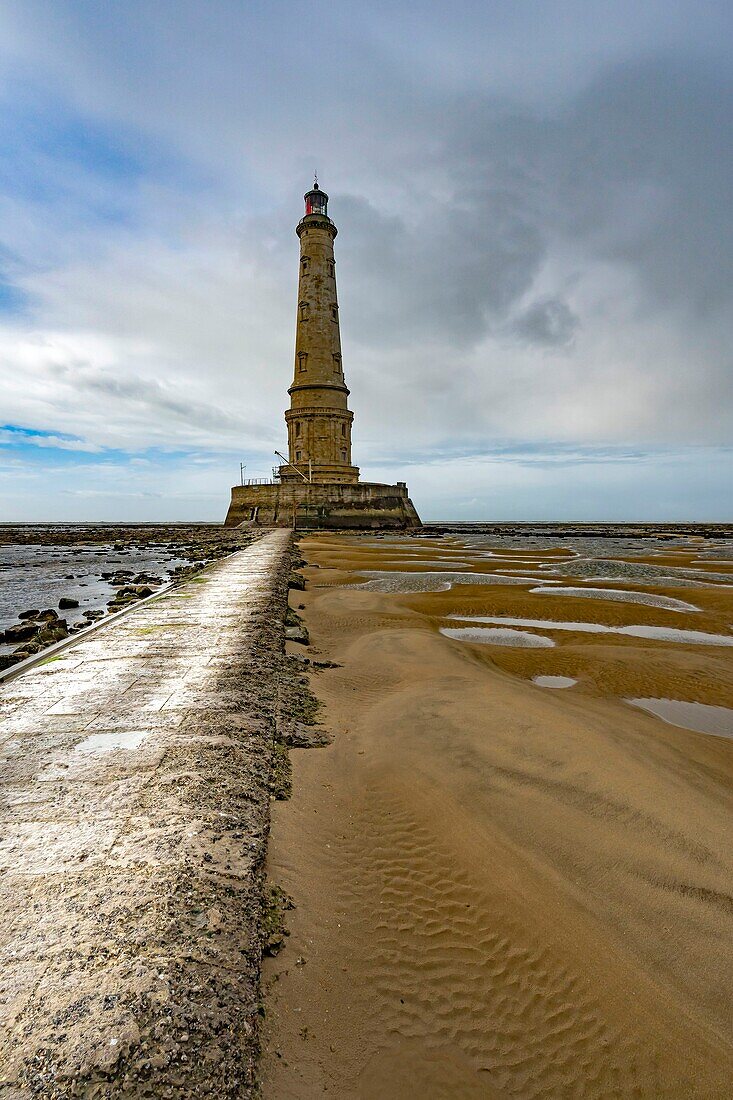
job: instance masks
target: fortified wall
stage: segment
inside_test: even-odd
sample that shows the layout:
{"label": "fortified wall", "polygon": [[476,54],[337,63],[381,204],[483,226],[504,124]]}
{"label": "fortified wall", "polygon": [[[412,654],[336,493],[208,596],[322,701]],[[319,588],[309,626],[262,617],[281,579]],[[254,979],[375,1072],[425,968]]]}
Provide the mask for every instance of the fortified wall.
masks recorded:
{"label": "fortified wall", "polygon": [[400,481],[394,485],[364,482],[342,483],[308,483],[291,481],[277,483],[234,486],[224,526],[235,527],[243,523],[271,527],[294,527],[298,529],[317,529],[412,528],[421,526],[421,521],[409,497],[406,484]]}

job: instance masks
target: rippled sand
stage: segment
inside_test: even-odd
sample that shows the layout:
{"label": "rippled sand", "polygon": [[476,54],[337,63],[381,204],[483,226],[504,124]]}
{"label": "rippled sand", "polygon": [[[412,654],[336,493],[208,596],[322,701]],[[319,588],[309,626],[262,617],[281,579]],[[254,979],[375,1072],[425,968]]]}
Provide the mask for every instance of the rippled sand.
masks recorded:
{"label": "rippled sand", "polygon": [[[331,1095],[341,1098],[541,1097],[727,1099],[733,1074],[729,946],[733,939],[732,861],[730,843],[732,741],[682,729],[628,705],[625,699],[675,698],[733,707],[731,648],[610,633],[556,632],[554,648],[487,646],[445,638],[439,631],[450,615],[537,620],[547,616],[547,600],[525,585],[461,583],[448,591],[381,592],[356,587],[357,571],[403,568],[400,547],[423,560],[460,548],[458,539],[376,542],[324,534],[302,540],[304,555],[322,568],[308,571],[310,589],[299,594],[316,658],[340,664],[311,677],[335,740],[329,748],[293,752],[293,798],[274,807],[269,875],[294,898],[288,946],[266,969],[263,1089],[266,1100]],[[733,590],[700,583],[693,611],[554,595],[553,618],[619,628],[634,625],[728,635],[733,621]],[[665,568],[688,570],[700,544],[665,564],[653,587],[668,597]],[[539,690],[534,676],[574,678],[570,691]],[[627,590],[632,583],[623,568],[612,567]]]}

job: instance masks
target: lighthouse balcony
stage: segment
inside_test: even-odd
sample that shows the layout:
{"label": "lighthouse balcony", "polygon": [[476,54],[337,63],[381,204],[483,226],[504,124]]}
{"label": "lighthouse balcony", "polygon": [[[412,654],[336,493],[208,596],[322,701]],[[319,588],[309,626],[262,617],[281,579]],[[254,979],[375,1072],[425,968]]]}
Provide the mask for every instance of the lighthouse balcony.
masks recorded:
{"label": "lighthouse balcony", "polygon": [[284,483],[296,482],[318,484],[351,484],[359,481],[359,467],[340,464],[309,463],[297,463],[293,466],[287,465],[280,466],[278,472],[280,481]]}

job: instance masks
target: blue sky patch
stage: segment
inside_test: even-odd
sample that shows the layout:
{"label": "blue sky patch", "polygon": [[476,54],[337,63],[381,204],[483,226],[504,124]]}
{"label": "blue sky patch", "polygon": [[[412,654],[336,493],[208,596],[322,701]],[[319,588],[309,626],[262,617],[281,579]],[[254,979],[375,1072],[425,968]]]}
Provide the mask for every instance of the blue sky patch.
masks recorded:
{"label": "blue sky patch", "polygon": [[27,296],[21,289],[4,280],[0,274],[0,315],[6,314],[17,315],[24,312],[28,301]]}
{"label": "blue sky patch", "polygon": [[19,80],[6,84],[0,99],[0,193],[50,207],[77,205],[80,219],[86,224],[102,221],[114,224],[134,222],[137,185],[147,180],[185,190],[206,190],[212,183],[201,168],[184,159],[162,140],[156,140],[135,128],[100,120],[80,112],[61,96],[41,92],[30,82]]}

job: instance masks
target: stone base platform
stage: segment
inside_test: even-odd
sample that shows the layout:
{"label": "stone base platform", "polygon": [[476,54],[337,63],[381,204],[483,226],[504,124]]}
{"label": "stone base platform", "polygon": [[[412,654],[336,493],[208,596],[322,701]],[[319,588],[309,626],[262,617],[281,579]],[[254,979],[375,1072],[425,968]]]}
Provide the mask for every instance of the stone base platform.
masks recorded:
{"label": "stone base platform", "polygon": [[399,482],[394,485],[362,482],[354,483],[308,483],[289,480],[284,482],[238,486],[233,486],[230,505],[224,526],[235,527],[244,524],[271,527],[288,527],[300,529],[405,529],[421,527],[421,521],[409,497],[406,483]]}

